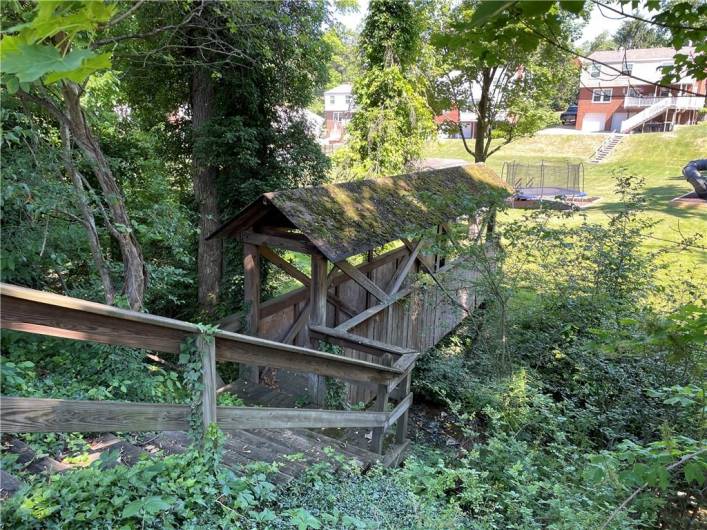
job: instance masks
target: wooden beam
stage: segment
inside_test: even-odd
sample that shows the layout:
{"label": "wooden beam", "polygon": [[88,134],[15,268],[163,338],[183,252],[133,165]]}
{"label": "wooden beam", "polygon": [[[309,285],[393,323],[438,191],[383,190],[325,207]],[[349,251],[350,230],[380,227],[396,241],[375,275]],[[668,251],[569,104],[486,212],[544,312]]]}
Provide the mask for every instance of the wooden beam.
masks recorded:
{"label": "wooden beam", "polygon": [[[311,278],[288,262],[265,245],[259,247],[262,256],[299,282],[304,286],[308,288],[311,284]],[[350,316],[356,315],[356,311],[334,294],[328,293],[327,298],[330,303]],[[334,274],[330,274],[327,279],[328,283]]]}
{"label": "wooden beam", "polygon": [[[378,385],[378,388],[373,409],[378,412],[384,412],[389,398],[389,390],[387,385]],[[385,432],[384,426],[379,427],[375,427],[372,432],[371,451],[382,455],[383,451],[383,444]]]}
{"label": "wooden beam", "polygon": [[344,347],[380,356],[390,354],[399,357],[406,354],[415,353],[415,351],[410,349],[390,344],[336,329],[323,326],[311,326],[310,333],[314,336],[338,344]]}
{"label": "wooden beam", "polygon": [[[261,304],[261,318],[265,318],[306,300],[309,294],[309,288],[302,287],[280,296],[266,301]],[[361,271],[365,273],[376,269],[408,254],[407,249],[403,246],[385,253],[369,263],[364,263],[357,267]],[[334,287],[351,280],[345,273],[337,273],[332,275],[328,286]],[[357,311],[353,311],[352,315],[357,313]]]}
{"label": "wooden beam", "polygon": [[[260,310],[261,277],[260,272],[260,251],[258,246],[248,243],[244,243],[243,248],[244,288],[244,301],[246,305],[247,315],[247,328],[246,332],[251,335],[257,336],[259,332]],[[240,376],[245,379],[253,383],[259,383],[259,370],[257,366],[240,366]]]}
{"label": "wooden beam", "polygon": [[382,302],[388,301],[388,294],[375,284],[375,283],[365,276],[365,274],[345,260],[340,261],[335,263],[342,271],[344,273],[357,283],[368,292],[370,293]]}
{"label": "wooden beam", "polygon": [[382,464],[388,468],[393,467],[397,467],[403,460],[405,454],[410,444],[410,440],[406,440],[401,444],[396,444],[390,447],[384,456]]}
{"label": "wooden beam", "polygon": [[266,245],[260,245],[260,251],[261,255],[293,278],[298,281],[304,286],[310,286],[310,278],[304,273],[289,262],[277,254]]}
{"label": "wooden beam", "polygon": [[[0,283],[0,295],[2,307],[0,314],[0,327],[45,335],[173,353],[179,353],[182,341],[189,335],[201,333],[196,325],[181,321],[113,307],[63,296]],[[401,373],[398,369],[300,347],[288,345],[260,338],[218,330],[216,334],[216,362],[240,362],[313,373],[357,381],[386,382],[397,377]]]}
{"label": "wooden beam", "polygon": [[258,245],[267,245],[276,248],[280,248],[306,254],[320,254],[319,250],[310,242],[299,237],[280,235],[278,236],[258,233],[250,231],[246,231],[241,233],[239,237],[243,242]]}
{"label": "wooden beam", "polygon": [[280,341],[281,342],[287,344],[291,344],[302,329],[309,320],[310,312],[310,306],[308,303],[300,312],[300,313],[296,319],[290,327],[285,333]]}
{"label": "wooden beam", "polygon": [[327,279],[327,259],[320,255],[311,255],[311,271],[312,277],[310,287],[310,326],[326,325],[327,293],[328,288]]}
{"label": "wooden beam", "polygon": [[412,287],[407,287],[390,296],[387,301],[369,308],[335,327],[336,330],[347,331],[369,319],[404,297],[409,295],[412,291]]}
{"label": "wooden beam", "polygon": [[190,410],[188,405],[179,405],[101,401],[86,401],[34,398],[0,397],[0,423],[3,432],[10,433],[33,432],[128,432],[188,430]]}
{"label": "wooden beam", "polygon": [[214,338],[200,334],[196,340],[196,347],[199,351],[201,355],[202,369],[202,415],[204,430],[205,433],[211,424],[217,422],[216,408],[217,404],[217,398],[216,391],[217,387],[216,378],[215,343]]}
{"label": "wooden beam", "polygon": [[363,428],[380,427],[384,425],[389,417],[389,413],[384,412],[327,410],[313,409],[266,408],[254,407],[218,407],[219,427],[226,431],[248,429],[292,429],[315,428],[342,428],[359,427]]}
{"label": "wooden beam", "polygon": [[392,295],[398,291],[414,265],[423,243],[421,238],[414,246],[410,253],[410,254],[400,266],[386,288],[387,294]]}
{"label": "wooden beam", "polygon": [[384,426],[384,429],[387,430],[401,418],[408,410],[412,404],[413,400],[413,393],[408,393],[396,406],[387,416]]}

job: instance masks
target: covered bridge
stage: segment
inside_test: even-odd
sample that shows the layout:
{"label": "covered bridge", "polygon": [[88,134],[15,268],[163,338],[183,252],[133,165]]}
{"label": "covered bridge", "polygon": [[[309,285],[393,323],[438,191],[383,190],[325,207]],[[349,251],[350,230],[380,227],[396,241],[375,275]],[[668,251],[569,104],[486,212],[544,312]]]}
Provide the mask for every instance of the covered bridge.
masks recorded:
{"label": "covered bridge", "polygon": [[[265,193],[209,236],[239,239],[244,246],[245,298],[247,313],[225,318],[222,327],[281,342],[318,348],[320,341],[343,346],[345,356],[389,364],[435,345],[477,305],[473,282],[476,271],[451,249],[443,250],[444,233],[451,230],[481,244],[480,218],[508,196],[509,189],[488,166],[478,164],[380,178]],[[325,394],[324,378],[315,375],[303,376],[261,367],[249,367],[245,376],[253,383],[263,379],[292,393],[307,394],[311,401],[322,405]],[[261,300],[261,261],[265,259],[303,285],[287,293],[265,301]],[[371,385],[349,384],[347,397],[351,403],[367,402],[378,393]],[[280,250],[309,255],[309,268],[297,267]]]}

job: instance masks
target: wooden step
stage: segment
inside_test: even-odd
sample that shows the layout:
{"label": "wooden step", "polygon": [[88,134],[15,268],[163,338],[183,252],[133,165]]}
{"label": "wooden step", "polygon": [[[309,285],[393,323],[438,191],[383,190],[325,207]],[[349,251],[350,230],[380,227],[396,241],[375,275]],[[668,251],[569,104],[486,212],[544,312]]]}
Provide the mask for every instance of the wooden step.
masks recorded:
{"label": "wooden step", "polygon": [[113,468],[115,465],[122,464],[130,466],[134,465],[140,458],[149,455],[147,451],[109,433],[102,435],[90,444],[92,452],[90,456],[92,461],[100,458],[100,456],[111,451],[117,451],[117,457],[116,461],[106,465]]}

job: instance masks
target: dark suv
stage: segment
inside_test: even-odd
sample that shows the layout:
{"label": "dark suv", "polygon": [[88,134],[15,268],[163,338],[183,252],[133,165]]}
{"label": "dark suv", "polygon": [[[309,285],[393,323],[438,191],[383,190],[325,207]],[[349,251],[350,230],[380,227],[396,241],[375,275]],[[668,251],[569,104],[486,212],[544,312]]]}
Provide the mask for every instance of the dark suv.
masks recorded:
{"label": "dark suv", "polygon": [[573,105],[569,105],[565,112],[561,113],[560,118],[562,125],[575,125],[577,117],[577,104]]}

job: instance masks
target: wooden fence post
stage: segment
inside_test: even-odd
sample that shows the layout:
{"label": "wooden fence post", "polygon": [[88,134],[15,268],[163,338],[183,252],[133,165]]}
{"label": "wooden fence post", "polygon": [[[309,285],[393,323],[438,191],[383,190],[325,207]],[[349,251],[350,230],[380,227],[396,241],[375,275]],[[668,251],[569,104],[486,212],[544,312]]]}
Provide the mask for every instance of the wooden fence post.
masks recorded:
{"label": "wooden fence post", "polygon": [[[247,325],[247,332],[249,335],[258,336],[259,331],[260,311],[260,292],[261,288],[260,267],[260,254],[258,246],[248,243],[243,243],[243,250],[244,282],[244,302],[248,304]],[[259,367],[255,366],[241,365],[240,377],[251,383],[259,384]]]}
{"label": "wooden fence post", "polygon": [[[396,443],[400,444],[404,443],[407,437],[408,423],[408,417],[409,411],[406,410],[400,418],[398,419],[396,427]],[[412,370],[408,374],[400,384],[398,389],[399,393],[400,401],[406,398],[410,392],[411,384],[411,376]]]}
{"label": "wooden fence post", "polygon": [[203,384],[202,397],[202,412],[204,428],[204,433],[212,423],[217,423],[216,408],[217,398],[216,391],[217,387],[216,382],[215,337],[207,337],[202,334],[197,337],[196,346],[201,355],[202,367],[202,380]]}
{"label": "wooden fence post", "polygon": [[[309,302],[310,306],[309,327],[316,326],[326,326],[327,294],[328,290],[327,275],[327,266],[328,262],[324,256],[318,253],[311,254],[311,278]],[[323,405],[326,393],[325,385],[323,377],[312,373],[309,378],[310,392],[310,397],[314,403]],[[319,349],[317,345],[317,341],[312,341],[314,349]]]}
{"label": "wooden fence post", "polygon": [[[388,386],[384,384],[378,386],[376,398],[373,409],[375,411],[384,412],[388,402],[389,394]],[[383,452],[383,444],[385,433],[384,427],[377,427],[373,429],[372,436],[372,451],[382,455]]]}

